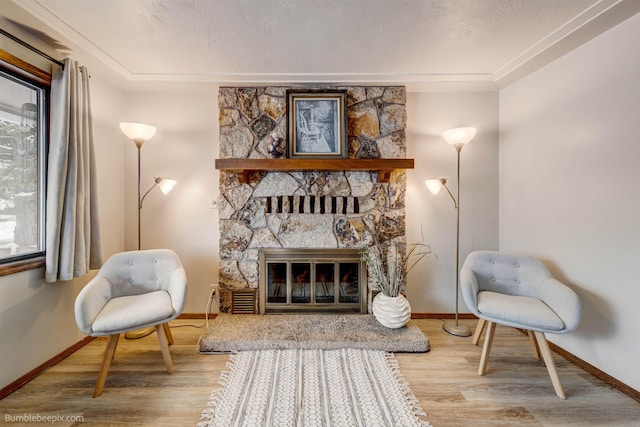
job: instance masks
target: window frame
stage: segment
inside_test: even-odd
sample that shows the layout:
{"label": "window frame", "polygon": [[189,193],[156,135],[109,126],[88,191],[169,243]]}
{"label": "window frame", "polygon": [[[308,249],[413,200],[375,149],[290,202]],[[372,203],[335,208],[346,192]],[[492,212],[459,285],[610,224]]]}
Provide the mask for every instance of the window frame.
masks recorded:
{"label": "window frame", "polygon": [[[44,119],[45,126],[44,133],[45,152],[48,146],[49,138],[49,116],[50,100],[51,74],[1,49],[0,50],[0,69],[5,72],[25,81],[42,88],[45,92],[45,101],[48,105],[44,106],[46,115]],[[45,264],[45,251],[21,256],[20,259],[10,260],[0,263],[0,277],[20,272],[43,267]],[[44,165],[45,169],[43,179],[44,188],[46,188],[46,156],[45,154]],[[46,223],[46,214],[41,219],[43,228]]]}

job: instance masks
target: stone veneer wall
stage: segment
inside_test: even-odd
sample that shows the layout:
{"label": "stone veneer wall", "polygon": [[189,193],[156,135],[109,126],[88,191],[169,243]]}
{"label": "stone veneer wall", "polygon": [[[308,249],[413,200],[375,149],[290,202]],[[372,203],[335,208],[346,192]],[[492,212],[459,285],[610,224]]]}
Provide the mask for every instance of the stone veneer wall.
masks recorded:
{"label": "stone veneer wall", "polygon": [[[258,287],[258,251],[262,248],[354,248],[377,242],[393,242],[403,248],[405,244],[405,202],[406,180],[404,171],[394,171],[388,184],[378,183],[377,174],[372,172],[271,172],[252,175],[249,184],[240,184],[234,173],[221,171],[219,205],[220,259],[219,278],[221,312],[230,309],[230,289]],[[286,139],[287,114],[286,87],[223,87],[219,89],[220,158],[270,158],[266,152],[266,138],[272,131]],[[406,92],[404,87],[316,87],[307,89],[347,89],[348,157],[353,158],[406,158]],[[312,211],[308,196],[314,196],[316,208]],[[326,209],[320,210],[320,196],[324,196]],[[331,208],[332,201],[338,206]],[[292,200],[295,206],[288,206]]]}

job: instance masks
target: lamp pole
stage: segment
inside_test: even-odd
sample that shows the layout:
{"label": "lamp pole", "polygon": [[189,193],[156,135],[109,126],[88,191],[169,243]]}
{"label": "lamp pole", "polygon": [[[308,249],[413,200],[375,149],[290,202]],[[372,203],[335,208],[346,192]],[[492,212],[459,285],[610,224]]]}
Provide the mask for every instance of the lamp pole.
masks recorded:
{"label": "lamp pole", "polygon": [[[138,242],[137,249],[141,250],[141,204],[140,200],[141,190],[141,148],[144,142],[143,140],[133,140],[137,148],[137,193],[138,207],[137,226]],[[138,339],[149,335],[155,331],[154,327],[148,327],[143,329],[125,332],[125,339]]]}
{"label": "lamp pole", "polygon": [[460,237],[460,207],[461,203],[460,184],[460,154],[464,144],[462,143],[453,144],[457,152],[457,204],[454,198],[454,202],[456,209],[456,268],[455,266],[456,274],[455,312],[454,322],[445,322],[443,325],[443,329],[447,332],[453,335],[465,337],[471,335],[470,329],[465,325],[459,323],[459,291],[460,285],[459,276],[460,272],[459,267]]}
{"label": "lamp pole", "polygon": [[137,232],[138,242],[137,249],[140,250],[141,248],[141,149],[143,142],[137,142],[136,140],[137,152],[138,165],[137,180],[137,196],[138,204],[137,227]]}
{"label": "lamp pole", "polygon": [[454,146],[457,152],[457,204],[454,202],[456,209],[456,268],[455,266],[456,274],[455,312],[454,322],[445,322],[443,328],[445,331],[453,335],[465,337],[471,335],[470,329],[465,325],[459,323],[459,289],[460,285],[459,278],[460,270],[459,272],[460,230],[460,207],[461,203],[460,186],[460,154],[464,144],[455,144]]}

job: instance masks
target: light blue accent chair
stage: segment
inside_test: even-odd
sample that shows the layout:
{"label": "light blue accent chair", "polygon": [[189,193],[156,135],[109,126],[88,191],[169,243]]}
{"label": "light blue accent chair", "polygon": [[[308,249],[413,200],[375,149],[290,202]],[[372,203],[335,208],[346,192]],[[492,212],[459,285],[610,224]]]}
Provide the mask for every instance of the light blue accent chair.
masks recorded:
{"label": "light blue accent chair", "polygon": [[168,373],[173,373],[174,369],[168,347],[173,341],[168,322],[180,314],[184,306],[187,282],[185,271],[178,256],[172,251],[167,249],[148,250],[124,252],[113,255],[106,261],[97,274],[79,293],[75,302],[75,316],[77,325],[81,331],[92,337],[108,336],[109,338],[102,365],[94,391],[93,397],[97,397],[102,393],[110,365],[114,355],[120,335],[126,332],[153,327],[157,333],[161,351]]}
{"label": "light blue accent chair", "polygon": [[553,278],[545,266],[536,258],[489,251],[474,251],[467,256],[460,273],[460,286],[463,299],[469,310],[479,318],[472,342],[478,344],[484,325],[488,323],[478,372],[479,376],[486,374],[489,356],[495,331],[496,324],[506,325],[527,331],[535,358],[539,360],[542,355],[556,393],[561,399],[566,399],[545,334],[564,334],[572,331],[578,326],[581,316],[581,305],[578,295],[569,287]]}

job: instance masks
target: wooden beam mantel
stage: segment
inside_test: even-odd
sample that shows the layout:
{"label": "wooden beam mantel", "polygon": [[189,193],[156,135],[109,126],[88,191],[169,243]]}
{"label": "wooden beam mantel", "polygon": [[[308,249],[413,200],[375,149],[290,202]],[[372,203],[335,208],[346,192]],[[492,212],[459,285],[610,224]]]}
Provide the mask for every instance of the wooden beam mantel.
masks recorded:
{"label": "wooden beam mantel", "polygon": [[243,159],[228,158],[215,160],[215,169],[237,173],[239,182],[248,183],[249,176],[251,172],[274,171],[369,171],[378,172],[379,182],[388,182],[392,171],[398,169],[414,169],[414,159],[325,159],[302,159],[298,158],[290,159]]}

